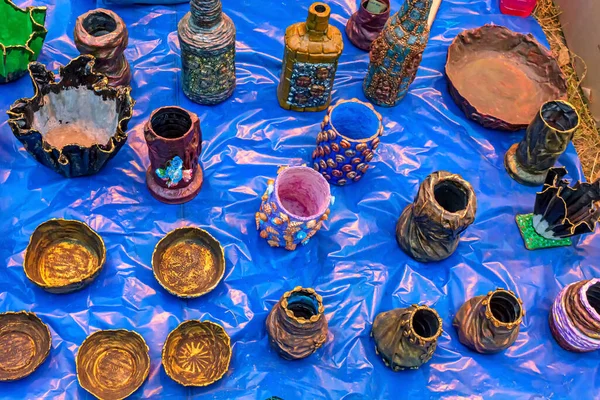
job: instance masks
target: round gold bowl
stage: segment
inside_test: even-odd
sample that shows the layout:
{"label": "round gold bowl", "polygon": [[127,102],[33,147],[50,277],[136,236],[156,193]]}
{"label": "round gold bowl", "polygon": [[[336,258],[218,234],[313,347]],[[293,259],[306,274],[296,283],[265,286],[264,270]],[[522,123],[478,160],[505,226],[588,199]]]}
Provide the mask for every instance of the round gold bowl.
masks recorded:
{"label": "round gold bowl", "polygon": [[228,370],[232,352],[230,342],[230,338],[221,325],[208,321],[189,320],[182,323],[169,334],[162,350],[162,364],[168,376],[178,383],[185,386],[207,386],[221,379]]}
{"label": "round gold bowl", "polygon": [[0,314],[0,381],[13,381],[26,377],[35,371],[45,360],[49,354],[51,346],[51,336],[48,326],[41,321],[34,313],[24,312],[7,312]]}
{"label": "round gold bowl", "polygon": [[101,400],[118,400],[126,398],[137,390],[148,377],[150,365],[149,349],[142,336],[135,332],[124,330],[103,330],[94,333],[87,337],[81,345],[76,356],[76,368],[79,384],[90,393]]}
{"label": "round gold bowl", "polygon": [[68,293],[81,289],[86,286],[97,277],[105,261],[106,251],[104,243],[101,237],[85,223],[73,220],[53,219],[43,223],[36,228],[27,247],[24,262],[24,271],[29,280],[51,293]]}
{"label": "round gold bowl", "polygon": [[176,229],[167,234],[157,245],[152,256],[152,263],[154,275],[158,282],[171,294],[185,298],[193,298],[201,296],[213,290],[223,277],[225,270],[224,250],[218,241],[207,232],[198,228],[187,227]]}

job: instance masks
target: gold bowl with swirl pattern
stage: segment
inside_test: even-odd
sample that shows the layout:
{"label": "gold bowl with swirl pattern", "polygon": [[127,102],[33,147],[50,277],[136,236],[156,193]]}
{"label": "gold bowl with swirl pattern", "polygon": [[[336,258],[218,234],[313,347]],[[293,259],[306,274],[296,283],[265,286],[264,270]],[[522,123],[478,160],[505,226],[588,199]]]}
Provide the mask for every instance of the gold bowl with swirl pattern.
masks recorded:
{"label": "gold bowl with swirl pattern", "polygon": [[162,350],[162,364],[168,376],[178,383],[185,386],[207,386],[221,379],[228,370],[232,353],[230,338],[221,325],[208,321],[189,320],[182,323],[169,334]]}
{"label": "gold bowl with swirl pattern", "polygon": [[126,398],[137,390],[148,377],[150,365],[149,349],[143,337],[134,331],[122,330],[106,330],[98,331],[88,336],[81,345],[76,356],[76,368],[79,384],[90,393],[101,400],[118,400]]}

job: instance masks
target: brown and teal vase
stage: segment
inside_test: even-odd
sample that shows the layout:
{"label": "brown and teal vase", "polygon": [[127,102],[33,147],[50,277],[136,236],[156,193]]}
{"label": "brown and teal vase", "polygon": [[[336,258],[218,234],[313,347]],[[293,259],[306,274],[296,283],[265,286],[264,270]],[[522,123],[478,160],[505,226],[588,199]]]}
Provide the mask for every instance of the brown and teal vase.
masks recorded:
{"label": "brown and teal vase", "polygon": [[150,164],[146,174],[146,183],[151,194],[159,201],[170,204],[181,204],[193,199],[200,191],[203,181],[203,175],[199,160],[202,147],[202,133],[197,115],[179,107],[171,106],[157,109],[151,115],[144,128],[144,134],[148,148]]}
{"label": "brown and teal vase", "polygon": [[47,9],[46,7],[27,7],[24,9],[18,7],[10,0],[0,0],[0,15],[2,18],[2,23],[0,23],[0,50],[2,57],[0,61],[0,83],[7,83],[18,79],[27,74],[27,68],[29,63],[37,60],[47,34],[47,30],[44,26]]}
{"label": "brown and teal vase", "polygon": [[178,33],[181,50],[183,86],[183,91],[188,98],[196,103],[210,105],[221,103],[232,95],[236,85],[235,50],[236,29],[230,17],[223,13],[221,0],[192,0],[190,3],[191,11],[185,15],[178,25]]}
{"label": "brown and teal vase", "polygon": [[377,113],[372,105],[355,99],[341,101],[329,108],[321,126],[321,131],[317,137],[317,146],[312,155],[314,169],[319,172],[332,184],[343,186],[359,181],[367,170],[377,148],[383,131],[382,116]]}
{"label": "brown and teal vase", "polygon": [[428,18],[432,2],[431,0],[406,0],[399,11],[390,19],[377,39],[372,43],[370,53],[370,64],[363,85],[364,92],[367,98],[376,105],[388,107],[396,106],[407,94],[410,85],[415,79],[429,36]]}
{"label": "brown and teal vase", "polygon": [[311,168],[302,166],[294,167],[281,167],[275,180],[269,180],[267,188],[263,196],[259,211],[255,215],[256,226],[261,238],[266,239],[271,247],[284,247],[289,251],[295,250],[299,244],[306,245],[309,241],[321,228],[329,215],[329,207],[335,199],[330,195],[330,189],[329,185],[323,176]]}

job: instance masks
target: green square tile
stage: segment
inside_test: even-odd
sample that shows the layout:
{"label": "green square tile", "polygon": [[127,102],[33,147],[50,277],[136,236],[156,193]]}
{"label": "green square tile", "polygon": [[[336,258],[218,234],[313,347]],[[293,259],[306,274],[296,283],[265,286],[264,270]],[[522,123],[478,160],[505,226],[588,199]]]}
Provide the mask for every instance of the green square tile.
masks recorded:
{"label": "green square tile", "polygon": [[572,240],[569,238],[554,240],[546,238],[538,234],[535,230],[532,223],[533,217],[533,213],[528,214],[521,214],[516,216],[516,221],[526,246],[527,250],[533,250],[567,246],[572,245]]}

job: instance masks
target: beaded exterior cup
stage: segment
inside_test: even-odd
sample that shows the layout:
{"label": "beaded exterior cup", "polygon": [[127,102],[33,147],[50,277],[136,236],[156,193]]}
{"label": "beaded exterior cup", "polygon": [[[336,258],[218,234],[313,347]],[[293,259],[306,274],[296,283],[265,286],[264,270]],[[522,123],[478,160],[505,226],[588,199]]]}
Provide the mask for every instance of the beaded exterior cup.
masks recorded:
{"label": "beaded exterior cup", "polygon": [[299,244],[305,245],[320,230],[330,211],[329,206],[333,198],[330,194],[330,186],[322,175],[310,168],[303,166],[297,167],[281,167],[275,180],[269,180],[267,189],[262,198],[260,209],[255,216],[257,230],[260,232],[260,237],[267,240],[270,246],[275,247],[285,246],[286,250],[295,250]]}
{"label": "beaded exterior cup", "polygon": [[368,52],[373,41],[377,38],[384,27],[390,15],[390,0],[383,0],[371,1],[376,4],[374,8],[372,4],[369,4],[369,0],[360,0],[359,9],[349,19],[346,25],[346,33],[350,41],[357,47]]}
{"label": "beaded exterior cup", "polygon": [[376,149],[379,145],[383,129],[382,119],[371,104],[361,102],[357,99],[339,101],[336,105],[329,108],[321,126],[321,132],[317,137],[317,146],[312,155],[314,169],[322,174],[331,184],[344,185],[359,181],[368,169]]}
{"label": "beaded exterior cup", "polygon": [[104,9],[96,9],[79,16],[76,21],[74,32],[74,41],[81,54],[92,54],[96,59],[95,70],[106,75],[111,86],[129,85],[131,80],[131,70],[128,61],[123,54],[128,44],[128,32],[124,22],[115,12]]}
{"label": "beaded exterior cup", "polygon": [[407,95],[410,84],[415,80],[429,36],[428,21],[432,0],[406,0],[399,11],[390,19],[381,33],[371,46],[369,67],[363,83],[363,89],[366,96],[371,102],[380,106],[390,107],[395,106]]}
{"label": "beaded exterior cup", "polygon": [[179,107],[171,106],[157,109],[151,115],[144,128],[144,134],[149,151],[150,165],[146,173],[146,183],[151,194],[160,201],[170,204],[179,204],[184,203],[194,198],[200,190],[203,182],[203,173],[198,161],[202,147],[202,134],[198,117],[193,113]]}
{"label": "beaded exterior cup", "polygon": [[377,354],[381,357],[385,365],[396,371],[407,369],[417,369],[431,359],[437,347],[437,339],[442,335],[442,321],[437,312],[433,309],[426,306],[413,305],[407,308],[400,308],[378,314],[372,328],[371,335],[375,341]]}
{"label": "beaded exterior cup", "polygon": [[322,297],[313,290],[300,287],[296,287],[291,291],[286,292],[280,300],[273,308],[267,318],[266,325],[271,344],[283,358],[290,360],[302,359],[312,354],[326,342],[328,329],[328,324],[324,312]]}
{"label": "beaded exterior cup", "polygon": [[459,175],[443,171],[438,171],[430,175],[422,182],[414,203],[406,207],[399,219],[396,228],[396,238],[403,251],[416,260],[422,262],[440,261],[449,257],[457,248],[461,233],[474,222],[477,205],[477,201],[472,186]]}
{"label": "beaded exterior cup", "polygon": [[343,41],[341,32],[336,27],[329,24],[331,9],[326,3],[316,2],[309,7],[309,12],[306,22],[295,23],[287,28],[285,34],[285,48],[280,81],[277,91],[278,100],[281,107],[285,109],[297,111],[321,111],[329,107],[335,77],[339,59],[343,49]]}
{"label": "beaded exterior cup", "polygon": [[592,279],[578,282],[568,285],[559,293],[554,302],[549,318],[549,322],[552,334],[561,347],[571,352],[588,352],[600,350],[600,279]]}
{"label": "beaded exterior cup", "polygon": [[27,74],[27,67],[30,62],[36,61],[41,51],[47,32],[44,26],[46,17],[47,7],[27,7],[23,9],[18,7],[10,0],[0,0],[0,16],[2,16],[2,23],[0,23],[0,57],[0,84],[16,80]]}
{"label": "beaded exterior cup", "polygon": [[498,289],[483,296],[475,296],[463,304],[455,316],[453,324],[458,333],[459,341],[464,345],[477,352],[485,354],[497,353],[508,348],[516,341],[525,312],[522,306],[522,302],[513,292],[502,289]]}
{"label": "beaded exterior cup", "polygon": [[221,103],[232,95],[236,85],[235,48],[236,29],[232,21],[222,10],[221,0],[190,0],[191,11],[182,18],[178,25],[178,35],[181,48],[181,53],[184,94],[191,100],[197,103],[211,105]]}
{"label": "beaded exterior cup", "polygon": [[524,139],[519,143],[514,144],[505,155],[505,167],[510,176],[518,182],[527,185],[536,186],[544,184],[549,169],[553,167],[560,156],[566,149],[579,125],[580,119],[578,113],[572,105],[564,101],[551,101],[543,104],[538,113],[527,129]]}
{"label": "beaded exterior cup", "polygon": [[108,85],[107,77],[95,71],[95,57],[88,55],[83,55],[74,59],[65,66],[60,68],[60,81],[56,83],[54,74],[46,69],[44,65],[36,62],[28,65],[35,91],[34,98],[16,100],[8,112],[9,118],[8,122],[15,136],[37,161],[68,178],[95,174],[119,151],[126,141],[128,124],[133,115],[134,100],[130,96],[131,88],[127,86],[112,87]]}

